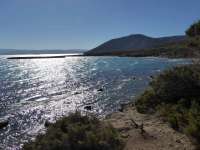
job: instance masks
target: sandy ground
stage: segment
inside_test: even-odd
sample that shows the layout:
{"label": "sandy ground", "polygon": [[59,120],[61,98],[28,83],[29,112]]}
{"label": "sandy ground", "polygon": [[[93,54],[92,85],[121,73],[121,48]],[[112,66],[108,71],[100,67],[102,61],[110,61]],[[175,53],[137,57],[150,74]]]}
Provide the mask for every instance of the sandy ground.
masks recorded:
{"label": "sandy ground", "polygon": [[[118,130],[119,130],[125,142],[125,146],[124,150],[194,150],[195,148],[194,146],[186,135],[180,133],[172,129],[168,124],[164,122],[158,117],[154,115],[146,115],[138,113],[134,107],[130,106],[127,107],[127,108],[122,111],[124,112],[117,112],[112,114],[105,119],[105,121],[110,123]],[[142,132],[141,127],[142,123],[143,125],[144,132]],[[138,124],[139,126],[135,125]]]}

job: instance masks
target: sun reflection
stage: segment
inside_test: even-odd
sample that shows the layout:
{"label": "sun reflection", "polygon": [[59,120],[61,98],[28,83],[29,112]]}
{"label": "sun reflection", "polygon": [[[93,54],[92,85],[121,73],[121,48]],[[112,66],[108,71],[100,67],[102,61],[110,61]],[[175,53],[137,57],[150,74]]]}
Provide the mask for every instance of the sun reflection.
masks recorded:
{"label": "sun reflection", "polygon": [[[45,120],[54,120],[63,116],[67,114],[72,111],[75,111],[85,98],[84,93],[78,95],[74,94],[76,90],[81,90],[80,83],[81,78],[78,72],[81,66],[80,63],[80,57],[66,57],[68,58],[39,59],[21,60],[17,60],[10,62],[13,66],[12,68],[15,72],[15,79],[13,79],[13,86],[16,86],[23,90],[22,92],[16,91],[19,92],[16,96],[20,99],[19,102],[14,104],[10,110],[16,119],[13,119],[13,124],[17,127],[16,131],[20,136],[20,133],[28,132],[28,134],[36,133],[41,129],[44,124]],[[10,130],[8,133],[12,138],[16,138],[14,133]]]}

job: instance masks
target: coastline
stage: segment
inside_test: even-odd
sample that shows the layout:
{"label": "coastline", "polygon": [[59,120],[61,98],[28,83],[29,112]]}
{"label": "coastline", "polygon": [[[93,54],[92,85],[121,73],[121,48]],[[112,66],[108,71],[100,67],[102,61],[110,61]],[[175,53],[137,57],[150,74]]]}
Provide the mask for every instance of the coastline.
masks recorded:
{"label": "coastline", "polygon": [[[114,128],[118,130],[120,134],[124,141],[125,145],[124,150],[195,150],[195,147],[190,140],[185,134],[178,132],[171,128],[168,123],[163,121],[158,115],[150,114],[140,114],[132,104],[131,103],[127,105],[126,105],[121,112],[115,112],[107,116],[104,120],[105,123],[111,124]],[[138,126],[142,125],[143,127],[144,131],[142,134],[142,129]]]}
{"label": "coastline", "polygon": [[[122,107],[121,112],[117,112],[113,114],[108,117],[108,122],[114,126],[120,133],[125,139],[125,146],[124,150],[169,150],[194,150],[199,149],[199,125],[198,119],[199,115],[199,95],[193,95],[193,93],[199,93],[194,91],[199,89],[199,66],[198,62],[193,64],[180,67],[176,67],[170,70],[165,71],[154,79],[150,84],[150,87],[138,98],[136,102],[127,105]],[[187,95],[182,94],[188,92],[188,91],[192,91]]]}

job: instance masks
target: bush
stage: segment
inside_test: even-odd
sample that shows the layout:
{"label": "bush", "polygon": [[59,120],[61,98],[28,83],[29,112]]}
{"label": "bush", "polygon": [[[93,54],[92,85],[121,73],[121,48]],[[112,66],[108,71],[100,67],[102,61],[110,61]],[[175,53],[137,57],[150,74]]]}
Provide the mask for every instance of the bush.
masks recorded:
{"label": "bush", "polygon": [[181,103],[185,105],[186,107],[190,107],[191,103],[191,101],[189,100],[200,97],[200,67],[198,64],[192,65],[190,65],[178,67],[173,68],[163,72],[150,83],[150,88],[143,93],[138,99],[136,102],[136,106],[139,112],[149,112],[149,110],[156,110],[156,107],[162,104],[174,104]]}
{"label": "bush", "polygon": [[106,125],[99,121],[97,118],[89,116],[81,116],[80,113],[76,112],[75,114],[71,114],[67,117],[63,118],[55,123],[54,124],[50,124],[47,130],[46,134],[37,136],[35,141],[25,144],[23,148],[25,150],[65,150],[118,150],[122,149],[122,143],[119,136],[118,132],[110,125]]}
{"label": "bush", "polygon": [[193,103],[189,111],[188,116],[188,121],[189,123],[185,130],[186,134],[190,135],[191,136],[195,137],[195,138],[199,144],[200,142],[200,107],[199,103],[193,102]]}
{"label": "bush", "polygon": [[148,113],[146,112],[150,113],[155,111],[155,108],[157,105],[159,103],[155,93],[153,89],[149,88],[151,89],[146,90],[138,99],[136,102],[136,105],[139,112],[144,113]]}
{"label": "bush", "polygon": [[191,37],[200,36],[200,20],[198,21],[193,24],[186,30],[186,34]]}
{"label": "bush", "polygon": [[189,99],[197,97],[200,97],[200,69],[199,65],[187,65],[189,66],[176,67],[172,69],[168,70],[161,74],[150,83],[150,85],[153,89],[155,92],[155,93],[160,100],[165,103],[177,103],[179,100],[184,99]]}
{"label": "bush", "polygon": [[168,115],[168,120],[172,128],[178,130],[179,129],[179,125],[177,116],[176,115],[171,113],[171,114]]}
{"label": "bush", "polygon": [[178,67],[175,67],[164,72],[154,79],[150,84],[150,90],[146,90],[138,99],[136,103],[136,107],[138,111],[142,113],[146,113],[150,112],[154,109],[154,112],[158,112],[162,118],[170,123],[171,127],[177,130],[185,133],[190,136],[194,138],[197,143],[200,143],[200,64],[193,64],[191,65],[182,66]]}

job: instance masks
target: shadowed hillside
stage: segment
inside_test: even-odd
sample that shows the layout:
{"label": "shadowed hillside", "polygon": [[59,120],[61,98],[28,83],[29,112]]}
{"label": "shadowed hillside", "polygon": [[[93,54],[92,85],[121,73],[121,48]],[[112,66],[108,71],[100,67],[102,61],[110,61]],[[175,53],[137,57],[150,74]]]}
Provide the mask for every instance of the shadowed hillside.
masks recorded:
{"label": "shadowed hillside", "polygon": [[171,43],[175,43],[184,41],[187,38],[184,36],[176,36],[168,37],[154,38],[150,37],[140,34],[134,34],[136,35],[132,35],[120,38],[114,39],[111,40],[85,53],[87,55],[116,55],[127,54],[137,52],[138,54],[138,49],[141,53],[143,49],[150,49],[155,48]]}

